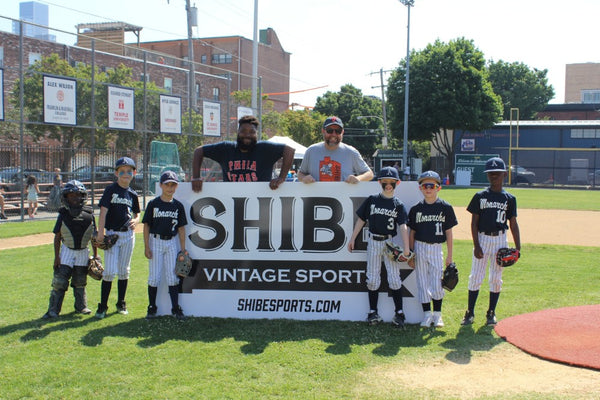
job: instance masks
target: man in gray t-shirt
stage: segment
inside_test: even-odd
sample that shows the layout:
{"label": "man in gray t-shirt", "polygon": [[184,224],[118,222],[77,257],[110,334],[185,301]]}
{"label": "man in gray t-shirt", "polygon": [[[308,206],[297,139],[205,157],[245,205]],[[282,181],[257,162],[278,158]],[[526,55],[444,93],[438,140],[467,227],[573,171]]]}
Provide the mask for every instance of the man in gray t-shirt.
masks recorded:
{"label": "man in gray t-shirt", "polygon": [[324,141],[310,146],[306,151],[301,164],[298,174],[298,180],[304,183],[311,183],[317,181],[344,181],[350,183],[357,183],[361,181],[370,181],[373,177],[373,172],[365,162],[360,154],[354,147],[342,143],[343,134],[344,132],[342,120],[338,117],[333,116],[327,118],[324,123],[322,130]]}

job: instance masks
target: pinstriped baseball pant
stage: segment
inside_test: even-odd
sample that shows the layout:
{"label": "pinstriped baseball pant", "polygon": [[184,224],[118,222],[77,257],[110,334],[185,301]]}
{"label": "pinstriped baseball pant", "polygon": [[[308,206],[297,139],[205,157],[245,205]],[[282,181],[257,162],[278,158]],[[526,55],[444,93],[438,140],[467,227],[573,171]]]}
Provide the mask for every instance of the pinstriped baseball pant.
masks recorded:
{"label": "pinstriped baseball pant", "polygon": [[483,256],[480,260],[473,255],[472,260],[472,266],[469,281],[468,289],[471,291],[479,290],[486,274],[486,268],[489,262],[489,284],[490,292],[500,292],[502,288],[502,272],[503,268],[496,264],[496,253],[499,248],[507,247],[508,244],[506,232],[501,233],[497,236],[489,236],[478,232],[479,242],[483,252]]}
{"label": "pinstriped baseball pant", "polygon": [[164,269],[166,281],[168,286],[173,286],[179,284],[179,279],[175,272],[175,267],[178,250],[178,236],[175,236],[169,240],[163,240],[155,237],[151,234],[149,238],[149,245],[152,252],[152,257],[149,261],[149,271],[148,286],[159,287],[163,271]]}
{"label": "pinstriped baseball pant", "polygon": [[112,282],[117,275],[119,280],[125,280],[129,278],[132,255],[135,242],[135,233],[132,229],[125,232],[115,232],[108,229],[107,235],[115,233],[120,237],[112,248],[104,251],[105,262],[103,276],[103,281]]}
{"label": "pinstriped baseball pant", "polygon": [[400,263],[391,261],[385,254],[386,244],[385,246],[386,241],[375,241],[370,236],[367,240],[367,256],[366,281],[368,290],[378,290],[381,283],[381,264],[382,258],[386,268],[389,288],[392,290],[397,290],[401,288],[402,284],[400,273]]}
{"label": "pinstriped baseball pant", "polygon": [[444,291],[442,287],[441,281],[443,273],[443,264],[444,264],[442,247],[441,243],[430,244],[423,242],[415,241],[414,250],[416,255],[415,262],[415,270],[417,274],[417,278],[418,296],[420,303],[429,303],[432,299],[439,300],[443,299],[444,295]]}

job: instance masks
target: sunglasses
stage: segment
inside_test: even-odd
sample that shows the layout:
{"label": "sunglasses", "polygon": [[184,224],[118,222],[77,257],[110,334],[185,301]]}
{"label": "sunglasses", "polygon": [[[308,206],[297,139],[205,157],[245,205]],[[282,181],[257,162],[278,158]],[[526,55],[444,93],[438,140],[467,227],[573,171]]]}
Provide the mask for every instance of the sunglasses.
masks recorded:
{"label": "sunglasses", "polygon": [[133,175],[133,171],[119,171],[118,175],[121,176],[125,175],[125,174],[129,175]]}
{"label": "sunglasses", "polygon": [[438,187],[439,185],[435,183],[424,183],[419,186],[424,189],[433,189]]}
{"label": "sunglasses", "polygon": [[342,133],[342,129],[327,128],[326,131],[329,134],[336,133],[334,134],[340,135]]}

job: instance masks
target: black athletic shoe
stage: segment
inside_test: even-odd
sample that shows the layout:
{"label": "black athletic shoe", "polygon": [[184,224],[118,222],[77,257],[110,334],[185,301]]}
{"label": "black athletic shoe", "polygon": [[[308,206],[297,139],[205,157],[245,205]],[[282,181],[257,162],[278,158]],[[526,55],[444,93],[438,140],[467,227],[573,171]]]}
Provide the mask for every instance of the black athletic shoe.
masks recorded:
{"label": "black athletic shoe", "polygon": [[103,307],[99,302],[97,311],[95,315],[96,318],[101,319],[105,318],[108,307]]}
{"label": "black athletic shoe", "polygon": [[125,301],[120,301],[116,303],[116,308],[118,313],[123,315],[127,315],[128,313],[127,307]]}
{"label": "black athletic shoe", "polygon": [[467,310],[465,313],[465,314],[461,323],[461,325],[469,325],[473,324],[474,320],[474,313],[472,313]]}
{"label": "black athletic shoe", "polygon": [[171,309],[172,314],[176,319],[181,321],[186,319],[185,315],[184,315],[182,310],[180,306]]}
{"label": "black athletic shoe", "polygon": [[497,321],[495,314],[496,313],[492,310],[488,310],[487,314],[486,315],[486,325],[491,326],[492,326],[496,325]]}
{"label": "black athletic shoe", "polygon": [[381,317],[379,316],[377,312],[371,312],[370,314],[369,312],[367,319],[367,323],[370,325],[374,325],[379,323],[383,321]]}
{"label": "black athletic shoe", "polygon": [[146,319],[152,319],[157,317],[157,307],[155,306],[148,306],[147,312]]}
{"label": "black athletic shoe", "polygon": [[405,315],[402,313],[395,313],[395,314],[392,320],[392,324],[398,327],[399,328],[404,328],[405,322]]}

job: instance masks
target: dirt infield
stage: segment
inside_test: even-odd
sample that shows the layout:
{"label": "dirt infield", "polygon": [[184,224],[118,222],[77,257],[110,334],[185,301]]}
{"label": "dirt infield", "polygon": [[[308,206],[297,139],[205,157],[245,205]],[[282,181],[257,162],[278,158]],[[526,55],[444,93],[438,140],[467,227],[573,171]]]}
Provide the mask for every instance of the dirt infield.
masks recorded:
{"label": "dirt infield", "polygon": [[[541,244],[556,244],[590,246],[600,246],[600,212],[584,211],[554,210],[520,209],[518,219],[522,243]],[[0,250],[14,248],[18,248],[53,243],[53,233],[44,233],[25,237],[0,239]],[[464,208],[454,207],[459,223],[453,230],[455,239],[462,240],[471,240],[470,226],[471,216]],[[137,227],[136,232],[142,232],[141,224]],[[510,241],[513,238],[509,236]]]}

